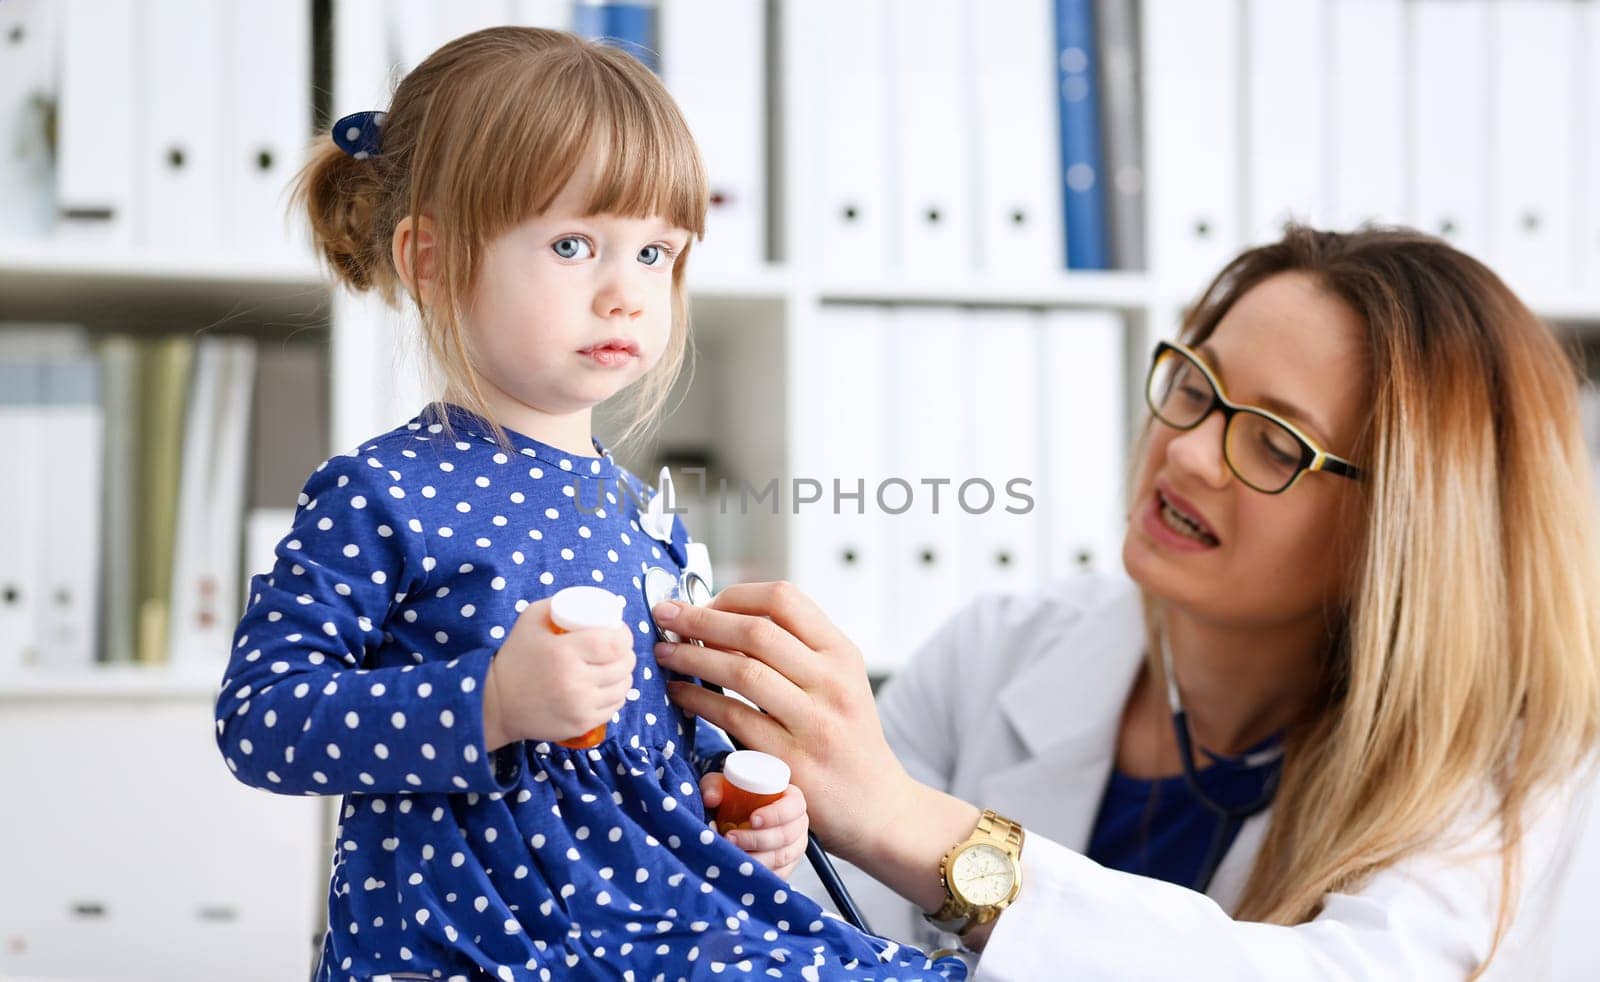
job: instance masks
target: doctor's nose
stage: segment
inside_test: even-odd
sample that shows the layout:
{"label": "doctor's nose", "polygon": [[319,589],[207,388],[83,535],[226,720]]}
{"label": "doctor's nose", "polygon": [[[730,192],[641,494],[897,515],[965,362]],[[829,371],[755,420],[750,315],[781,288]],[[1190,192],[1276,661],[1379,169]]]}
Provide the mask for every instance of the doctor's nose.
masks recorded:
{"label": "doctor's nose", "polygon": [[1224,445],[1226,422],[1221,412],[1214,412],[1193,429],[1174,433],[1166,448],[1167,458],[1180,469],[1195,476],[1209,486],[1220,488],[1230,480],[1232,475],[1225,458]]}
{"label": "doctor's nose", "polygon": [[642,315],[644,291],[624,274],[609,276],[597,289],[593,303],[594,312],[604,319],[622,318],[630,320]]}

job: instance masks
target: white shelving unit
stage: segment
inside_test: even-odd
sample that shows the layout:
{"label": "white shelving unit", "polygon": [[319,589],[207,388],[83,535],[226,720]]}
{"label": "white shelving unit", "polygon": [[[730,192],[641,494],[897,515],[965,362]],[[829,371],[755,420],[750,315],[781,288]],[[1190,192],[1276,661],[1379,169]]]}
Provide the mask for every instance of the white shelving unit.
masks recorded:
{"label": "white shelving unit", "polygon": [[[790,465],[789,416],[796,410],[784,359],[823,309],[837,305],[1113,311],[1127,326],[1124,359],[1092,370],[1124,373],[1129,424],[1137,414],[1137,383],[1151,339],[1170,333],[1199,284],[1162,270],[1005,276],[967,272],[941,277],[898,275],[841,276],[805,267],[794,216],[811,207],[798,180],[772,182],[782,193],[771,205],[779,260],[737,272],[690,268],[691,307],[699,359],[652,445],[621,448],[618,455],[648,479],[653,448],[711,447],[726,474],[762,478],[784,474]],[[425,399],[419,383],[391,372],[406,329],[394,315],[338,295],[310,257],[274,260],[125,248],[109,251],[64,243],[0,242],[0,322],[60,322],[141,331],[225,329],[272,333],[322,332],[330,351],[330,453],[410,418]],[[60,726],[47,731],[71,742],[48,748],[55,759],[104,765],[98,754],[120,734],[141,729],[197,750],[172,763],[200,777],[168,787],[174,811],[214,793],[227,805],[207,822],[259,821],[264,809],[305,835],[322,836],[327,815],[304,802],[255,794],[231,782],[211,748],[203,725],[223,666],[220,651],[215,676],[162,668],[117,667],[67,673],[28,669],[0,676],[0,744],[37,747],[49,719],[82,721],[79,738]],[[733,575],[786,576],[791,568],[792,522],[784,514],[705,519],[690,513],[691,527],[714,546],[730,542]],[[335,32],[335,111],[364,107],[371,82],[348,77],[374,68],[370,37],[349,29]],[[1540,315],[1575,331],[1600,324],[1599,284],[1591,291],[1531,292],[1524,297]],[[272,880],[307,909],[321,909],[319,872],[293,869]],[[786,98],[808,83],[794,58],[784,58],[770,125],[784,129]],[[807,164],[791,138],[768,141],[784,150],[768,167],[775,175],[792,175]],[[382,16],[374,0],[335,0],[335,24]],[[150,871],[131,865],[114,876],[118,896],[138,897],[131,885]],[[125,844],[136,831],[170,839],[174,832],[153,822],[119,835]],[[20,772],[28,755],[14,751],[0,762],[0,773]],[[50,900],[93,903],[93,891]],[[769,10],[786,10],[801,0],[777,0]],[[0,831],[16,832],[14,816],[0,823]],[[128,784],[127,795],[154,793]],[[61,802],[62,810],[94,804]],[[77,927],[95,931],[92,918]]]}

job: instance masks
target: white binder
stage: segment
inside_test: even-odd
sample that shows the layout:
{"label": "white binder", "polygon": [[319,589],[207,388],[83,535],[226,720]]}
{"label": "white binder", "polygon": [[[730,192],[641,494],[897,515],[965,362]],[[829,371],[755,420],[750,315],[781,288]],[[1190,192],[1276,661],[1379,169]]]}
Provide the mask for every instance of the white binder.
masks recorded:
{"label": "white binder", "polygon": [[804,222],[802,249],[813,268],[831,273],[867,275],[888,269],[892,225],[888,136],[892,124],[889,107],[886,56],[890,49],[887,7],[882,3],[862,4],[854,0],[821,0],[809,6],[785,5],[785,29],[792,38],[796,63],[788,78],[801,84],[792,93],[797,119],[803,120],[797,149],[808,159],[794,176],[799,185],[797,221]]}
{"label": "white binder", "polygon": [[765,151],[766,85],[765,4],[759,0],[697,0],[693,3],[666,3],[660,9],[661,58],[663,77],[693,132],[705,164],[711,198],[704,241],[693,244],[691,264],[696,273],[745,270],[762,265],[766,255],[766,155]]}
{"label": "white binder", "polygon": [[437,21],[436,4],[429,0],[391,0],[381,8],[388,17],[389,59],[393,78],[395,82],[411,71],[439,46],[442,40],[442,30]]}
{"label": "white binder", "polygon": [[571,31],[573,24],[572,0],[512,0],[511,22],[520,25],[567,31]]}
{"label": "white binder", "polygon": [[[1579,117],[1580,8],[1566,0],[1523,0],[1495,5],[1490,10],[1492,126],[1490,260],[1496,271],[1524,295],[1549,295],[1553,291],[1578,286],[1573,245],[1579,138],[1575,122]],[[1591,160],[1588,181],[1595,179]]]}
{"label": "white binder", "polygon": [[409,72],[445,43],[483,28],[510,23],[513,11],[507,0],[453,0],[449,3],[439,3],[434,0],[392,0],[383,6],[390,18],[391,58],[398,71],[397,78]]}
{"label": "white binder", "polygon": [[1043,330],[1041,314],[1018,309],[982,308],[968,313],[963,338],[965,384],[969,390],[971,453],[953,452],[971,463],[955,467],[963,478],[985,480],[993,490],[992,506],[979,514],[968,514],[983,505],[983,487],[974,484],[965,495],[956,487],[959,510],[952,514],[962,524],[961,587],[965,594],[1026,591],[1041,586],[1045,503],[1039,498],[1044,479],[1042,426],[1045,412],[1040,393]]}
{"label": "white binder", "polygon": [[42,406],[40,418],[39,488],[43,491],[33,520],[39,528],[37,607],[38,665],[54,670],[88,669],[96,663],[98,651],[100,544],[100,506],[104,419],[100,399],[97,359],[88,353],[67,358],[51,358],[40,363]]}
{"label": "white binder", "polygon": [[908,306],[891,308],[890,417],[890,477],[905,483],[885,488],[880,508],[890,551],[889,575],[892,602],[886,651],[900,663],[968,600],[963,565],[964,540],[973,534],[976,523],[961,511],[955,495],[961,482],[970,473],[975,432],[966,365],[965,314],[957,308]]}
{"label": "white binder", "polygon": [[1125,487],[1128,479],[1128,434],[1124,424],[1128,406],[1124,324],[1118,314],[1108,311],[1056,311],[1046,314],[1041,368],[1045,407],[1046,485],[1039,489],[1040,507],[1044,509],[1047,578],[1053,579],[1086,570],[1109,576],[1124,576],[1120,550],[1126,529]]}
{"label": "white binder", "polygon": [[238,616],[238,583],[243,526],[249,416],[254,379],[254,344],[246,338],[203,338],[196,352],[196,367],[185,432],[173,580],[172,663],[176,666],[213,667],[226,658],[229,639]]}
{"label": "white binder", "polygon": [[216,456],[210,482],[211,506],[208,513],[208,551],[210,574],[216,582],[214,596],[215,616],[204,636],[209,642],[199,651],[202,665],[214,666],[224,661],[235,623],[243,613],[239,586],[243,543],[252,400],[256,374],[256,344],[248,338],[232,338],[226,348],[228,382],[221,398],[221,411],[216,426]]}
{"label": "white binder", "polygon": [[228,0],[224,5],[224,27],[228,41],[228,112],[215,122],[223,135],[222,161],[226,204],[224,230],[231,248],[249,254],[282,257],[305,255],[309,248],[309,233],[301,213],[289,213],[288,183],[302,164],[311,135],[310,7],[301,3],[279,5],[243,0]]}
{"label": "white binder", "polygon": [[436,47],[462,36],[485,28],[504,25],[510,22],[512,13],[511,6],[506,0],[453,0],[449,3],[435,4],[438,21],[438,42]]}
{"label": "white binder", "polygon": [[[1581,56],[1579,60],[1580,84],[1579,131],[1586,178],[1600,160],[1600,5],[1584,4],[1580,11],[1580,30]],[[1575,248],[1579,283],[1600,283],[1600,183],[1591,178],[1578,181],[1579,192],[1576,217]]]}
{"label": "white binder", "polygon": [[19,464],[0,470],[0,540],[7,544],[0,552],[0,674],[33,665],[37,659],[40,529],[39,512],[45,476],[42,436],[42,379],[37,358],[0,349],[0,442]]}
{"label": "white binder", "polygon": [[136,25],[139,55],[137,69],[143,85],[141,99],[145,110],[139,132],[140,213],[143,245],[195,252],[215,247],[220,241],[218,216],[224,212],[221,126],[231,108],[224,100],[224,7],[212,0],[143,0]]}
{"label": "white binder", "polygon": [[342,450],[354,447],[374,433],[384,431],[412,418],[434,392],[421,351],[419,318],[408,299],[398,314],[373,293],[357,294],[340,287],[334,291],[330,356],[332,377],[344,380],[330,393],[332,447]]}
{"label": "white binder", "polygon": [[[884,673],[896,666],[895,657],[904,650],[887,625],[889,571],[883,516],[876,512],[875,488],[886,473],[892,403],[886,384],[890,367],[889,325],[883,308],[826,306],[795,326],[787,335],[788,442],[792,448],[790,480],[781,487],[789,520],[789,576],[860,647],[870,672]],[[861,506],[849,500],[836,512],[834,505],[834,480],[849,494],[859,485],[864,492]],[[794,490],[800,481],[820,484],[821,501],[802,504]]]}
{"label": "white binder", "polygon": [[206,644],[209,626],[216,620],[215,589],[208,554],[210,546],[211,473],[217,453],[223,394],[230,383],[224,339],[215,337],[203,337],[196,345],[182,437],[175,533],[172,555],[168,657],[173,665],[196,663],[195,651]]}
{"label": "white binder", "polygon": [[1328,77],[1331,81],[1331,106],[1327,158],[1330,168],[1329,220],[1334,228],[1347,231],[1368,222],[1398,223],[1406,220],[1407,134],[1403,93],[1407,90],[1405,17],[1401,0],[1338,0],[1328,7],[1331,21]]}
{"label": "white binder", "polygon": [[1490,109],[1488,7],[1484,0],[1416,0],[1407,8],[1411,16],[1412,138],[1411,223],[1424,231],[1439,235],[1463,250],[1483,259],[1489,243],[1488,214],[1488,163],[1491,153],[1488,119]]}
{"label": "white binder", "polygon": [[55,235],[79,241],[124,245],[132,241],[136,225],[140,122],[145,104],[135,84],[139,9],[134,0],[64,0],[51,4],[59,9],[62,20],[58,124],[57,182],[58,223]]}
{"label": "white binder", "polygon": [[974,142],[976,265],[1000,276],[1064,270],[1066,263],[1060,180],[1059,118],[1052,0],[994,0],[967,8],[965,26],[969,61],[965,84],[971,86],[974,114],[971,137]]}
{"label": "white binder", "polygon": [[895,221],[890,250],[896,266],[914,276],[969,270],[974,263],[974,229],[970,180],[973,148],[970,105],[971,87],[965,82],[969,55],[964,39],[966,24],[960,0],[892,0],[888,50],[891,117],[889,163],[895,194]]}
{"label": "white binder", "polygon": [[392,18],[395,5],[376,0],[342,0],[333,6],[333,30],[335,37],[370,37],[369,43],[336,45],[337,57],[333,81],[334,87],[331,114],[334,119],[363,110],[387,111],[391,100],[392,84],[399,79],[391,74],[396,60],[395,27]]}
{"label": "white binder", "polygon": [[1324,116],[1330,79],[1326,69],[1324,0],[1249,0],[1246,5],[1245,130],[1246,137],[1245,186],[1247,241],[1254,244],[1279,240],[1285,222],[1292,220],[1320,226],[1326,222],[1327,120]]}
{"label": "white binder", "polygon": [[59,4],[48,0],[18,0],[0,5],[0,42],[5,45],[0,61],[0,239],[42,239],[49,233],[53,223],[55,180],[49,136],[49,109],[57,94],[57,30],[61,16]]}
{"label": "white binder", "polygon": [[1241,239],[1240,170],[1240,63],[1241,13],[1238,0],[1147,0],[1144,6],[1144,56],[1148,165],[1147,179],[1151,269],[1170,290],[1196,293],[1234,255]]}

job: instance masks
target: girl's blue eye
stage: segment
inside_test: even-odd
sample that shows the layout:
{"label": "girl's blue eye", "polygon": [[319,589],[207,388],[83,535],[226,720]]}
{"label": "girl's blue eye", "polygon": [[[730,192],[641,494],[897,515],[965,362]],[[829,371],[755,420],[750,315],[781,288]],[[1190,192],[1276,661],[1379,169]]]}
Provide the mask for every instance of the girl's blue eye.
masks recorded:
{"label": "girl's blue eye", "polygon": [[639,258],[642,263],[648,266],[654,266],[659,265],[659,260],[666,258],[666,252],[660,245],[650,245],[640,249]]}
{"label": "girl's blue eye", "polygon": [[593,253],[592,249],[587,241],[577,236],[569,236],[558,240],[551,246],[557,255],[565,259],[589,258]]}

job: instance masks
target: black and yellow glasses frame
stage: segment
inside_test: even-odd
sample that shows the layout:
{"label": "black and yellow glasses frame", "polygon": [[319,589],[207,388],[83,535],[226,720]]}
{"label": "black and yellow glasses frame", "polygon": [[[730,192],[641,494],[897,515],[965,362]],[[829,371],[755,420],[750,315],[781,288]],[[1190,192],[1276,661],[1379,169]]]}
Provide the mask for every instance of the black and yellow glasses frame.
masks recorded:
{"label": "black and yellow glasses frame", "polygon": [[[1214,412],[1220,411],[1224,418],[1223,455],[1230,470],[1240,481],[1253,489],[1266,494],[1280,494],[1290,489],[1308,472],[1324,472],[1355,480],[1362,480],[1362,470],[1349,461],[1326,451],[1291,422],[1266,410],[1229,401],[1221,383],[1197,353],[1181,344],[1161,340],[1155,347],[1145,385],[1146,402],[1155,418],[1165,425],[1181,431],[1196,429]],[[1228,435],[1235,417],[1242,414],[1259,417],[1282,428],[1298,443],[1301,457],[1294,472],[1281,486],[1275,488],[1263,487],[1247,478],[1234,463],[1228,447]],[[1187,426],[1171,422],[1157,404],[1153,390],[1157,373],[1165,358],[1179,356],[1199,371],[1211,388],[1211,402]]]}

